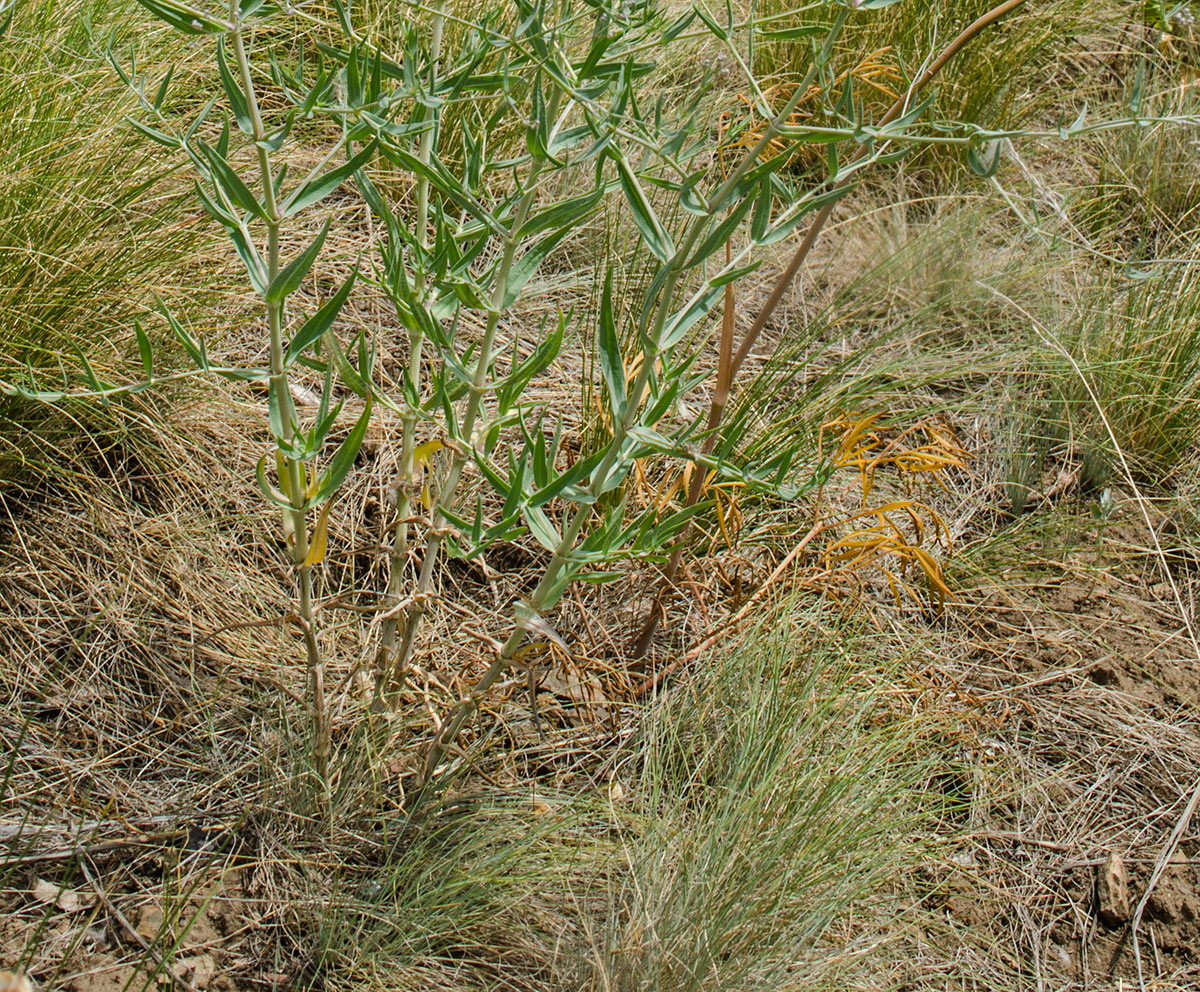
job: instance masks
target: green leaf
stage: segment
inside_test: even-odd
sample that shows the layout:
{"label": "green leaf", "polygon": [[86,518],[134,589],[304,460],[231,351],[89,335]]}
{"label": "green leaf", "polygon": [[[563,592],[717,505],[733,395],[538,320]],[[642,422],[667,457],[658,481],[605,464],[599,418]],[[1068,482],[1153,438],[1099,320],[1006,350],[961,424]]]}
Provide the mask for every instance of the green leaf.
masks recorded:
{"label": "green leaf", "polygon": [[569,225],[540,240],[523,255],[511,268],[501,306],[505,310],[516,301],[525,285],[534,274],[541,263],[549,253],[572,229],[573,225]]}
{"label": "green leaf", "polygon": [[541,341],[531,355],[524,362],[518,362],[515,338],[513,359],[510,367],[511,371],[497,384],[496,390],[498,413],[502,416],[518,401],[525,388],[534,376],[546,369],[560,351],[567,322],[566,316],[560,314],[554,330]]}
{"label": "green leaf", "polygon": [[369,395],[362,413],[349,434],[336,451],[323,475],[317,492],[307,505],[314,505],[325,500],[334,493],[344,480],[352,467],[365,435],[369,423],[372,407],[372,400]]}
{"label": "green leaf", "polygon": [[694,325],[708,314],[723,295],[721,286],[713,286],[710,280],[698,298],[685,309],[677,314],[667,323],[657,344],[659,349],[665,351],[678,343]]}
{"label": "green leaf", "polygon": [[[530,507],[538,507],[564,492],[568,488],[588,478],[592,473],[608,455],[607,449],[602,447],[586,458],[580,460],[556,478],[549,480],[543,487],[530,496],[527,502]],[[595,500],[586,493],[566,494],[572,501],[590,503]]]}
{"label": "green leaf", "polygon": [[367,146],[345,163],[322,176],[316,177],[294,192],[283,204],[283,217],[291,216],[308,206],[318,202],[339,187],[359,169],[369,161],[379,143],[373,139]]}
{"label": "green leaf", "polygon": [[234,78],[228,66],[224,50],[224,39],[220,38],[217,45],[217,59],[219,76],[239,127],[246,135],[253,137],[255,132],[248,106],[247,99],[240,86]]}
{"label": "green leaf", "polygon": [[[972,144],[967,146],[967,164],[971,171],[982,178],[992,178],[997,172],[1001,162],[1003,146],[1001,141],[996,141],[992,149],[987,148],[986,144],[982,150]],[[991,154],[990,163],[987,156],[990,150]]]}
{"label": "green leaf", "polygon": [[50,405],[58,403],[65,399],[67,394],[60,391],[41,391],[19,385],[0,382],[0,393],[10,396],[14,396]]}
{"label": "green leaf", "polygon": [[432,187],[485,225],[494,233],[507,238],[509,233],[483,205],[463,187],[461,183],[443,166],[434,154],[428,164],[398,145],[385,141],[379,147],[385,156],[417,177],[426,179]]}
{"label": "green leaf", "polygon": [[266,463],[269,453],[263,455],[259,460],[256,466],[256,477],[260,490],[269,501],[285,508],[294,509],[293,504],[281,490],[270,484],[266,476]]}
{"label": "green leaf", "polygon": [[758,269],[763,263],[764,259],[759,259],[746,265],[715,275],[709,280],[709,285],[714,288],[723,287],[729,283],[738,281],[746,275]]}
{"label": "green leaf", "polygon": [[131,117],[127,119],[134,128],[153,141],[168,148],[176,149],[180,147],[181,142],[178,138],[155,129]]}
{"label": "green leaf", "polygon": [[222,190],[231,202],[263,220],[269,220],[266,210],[226,160],[216,150],[199,140],[198,144],[202,154],[208,160],[213,180]]}
{"label": "green leaf", "polygon": [[751,223],[751,240],[758,243],[769,228],[772,206],[772,179],[768,176],[761,181],[760,186],[755,198],[755,210]]}
{"label": "green leaf", "polygon": [[665,45],[672,41],[682,33],[691,23],[695,18],[696,14],[694,10],[681,16],[666,29],[661,38],[661,43]]}
{"label": "green leaf", "polygon": [[593,191],[558,203],[528,219],[517,233],[516,237],[520,239],[543,230],[577,224],[597,207],[605,191],[605,186]]}
{"label": "green leaf", "polygon": [[706,12],[699,7],[693,7],[693,11],[703,22],[716,37],[723,41],[728,40],[728,32],[714,21]]}
{"label": "green leaf", "polygon": [[819,24],[806,24],[782,29],[765,29],[755,26],[755,33],[762,38],[772,40],[789,40],[797,38],[827,32],[828,26]]}
{"label": "green leaf", "polygon": [[174,72],[175,67],[171,66],[164,76],[156,92],[152,105],[156,111],[160,111],[166,97]]}
{"label": "green leaf", "polygon": [[371,387],[358,372],[349,363],[340,345],[332,332],[327,330],[322,345],[331,357],[341,379],[355,394],[364,399],[368,399],[371,394]]}
{"label": "green leaf", "polygon": [[177,0],[137,0],[141,5],[151,13],[183,33],[193,35],[220,34],[233,30],[233,25],[223,20],[211,16]]}
{"label": "green leaf", "polygon": [[146,379],[151,379],[153,375],[153,351],[151,343],[147,334],[139,321],[135,319],[134,324],[140,354]]}
{"label": "green leaf", "polygon": [[532,535],[546,550],[553,552],[557,550],[562,541],[562,537],[549,518],[538,506],[525,506],[522,511],[522,515]]}
{"label": "green leaf", "polygon": [[265,295],[267,287],[267,271],[262,259],[257,250],[246,234],[245,230],[240,227],[227,227],[227,232],[246,268],[252,284],[257,292],[261,295]]}
{"label": "green leaf", "polygon": [[608,268],[601,306],[597,341],[602,374],[608,392],[610,408],[615,423],[623,417],[627,402],[627,386],[625,369],[613,311],[612,282],[612,269]]}
{"label": "green leaf", "polygon": [[847,195],[856,188],[857,183],[847,183],[815,197],[791,217],[780,222],[768,230],[758,243],[765,246],[773,244],[790,235],[809,213]]}
{"label": "green leaf", "polygon": [[596,584],[605,584],[625,578],[627,573],[618,571],[585,571],[576,573],[573,577],[574,580]]}
{"label": "green leaf", "polygon": [[280,446],[284,445],[285,430],[289,425],[285,423],[284,414],[288,410],[288,419],[291,419],[290,411],[291,405],[287,398],[287,385],[283,376],[271,376],[268,386],[268,403],[269,421],[273,437]]}
{"label": "green leaf", "polygon": [[634,221],[651,252],[662,262],[668,262],[675,251],[673,244],[659,221],[627,160],[624,155],[610,149],[609,154],[617,164],[621,186],[633,214]]}
{"label": "green leaf", "polygon": [[[514,502],[513,494],[514,490],[519,496],[520,490],[520,479],[515,487],[507,480],[490,463],[488,459],[481,456],[476,452],[475,460],[481,472],[496,493],[505,498],[506,502]],[[525,464],[521,463],[520,468],[523,474]]]}
{"label": "green leaf", "polygon": [[73,349],[83,369],[85,379],[92,390],[96,392],[102,392],[108,388],[106,383],[98,378],[89,360],[82,350],[77,346],[73,345]]}
{"label": "green leaf", "polygon": [[285,358],[285,364],[291,365],[302,352],[318,341],[329,328],[343,306],[357,277],[356,268],[336,294],[311,316],[293,337],[288,346]]}
{"label": "green leaf", "polygon": [[281,148],[291,129],[296,111],[290,111],[286,117],[284,123],[268,134],[260,141],[255,142],[256,146],[260,147],[269,152],[276,152]]}
{"label": "green leaf", "polygon": [[181,342],[195,364],[200,368],[207,371],[209,367],[205,350],[203,344],[194,340],[170,311],[170,310],[160,304],[161,309],[177,339]]}
{"label": "green leaf", "polygon": [[265,296],[268,303],[279,304],[289,295],[297,289],[319,254],[331,225],[331,219],[327,218],[322,230],[312,244],[291,263],[276,275],[268,287]]}

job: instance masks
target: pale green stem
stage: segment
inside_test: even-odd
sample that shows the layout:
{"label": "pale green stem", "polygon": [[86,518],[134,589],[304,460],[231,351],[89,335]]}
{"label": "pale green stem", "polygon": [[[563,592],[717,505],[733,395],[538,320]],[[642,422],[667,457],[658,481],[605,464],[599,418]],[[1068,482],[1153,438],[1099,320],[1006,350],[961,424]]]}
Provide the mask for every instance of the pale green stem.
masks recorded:
{"label": "pale green stem", "polygon": [[[452,505],[463,470],[477,441],[475,426],[483,408],[483,398],[488,390],[487,381],[495,341],[518,245],[516,234],[527,220],[537,195],[537,182],[546,162],[538,161],[527,178],[527,191],[520,200],[507,234],[504,252],[497,273],[492,302],[477,358],[462,426],[463,449],[454,454],[434,513],[429,535],[426,541],[413,603],[408,610],[402,641],[390,677],[384,684],[383,693],[394,698],[395,685],[410,659],[426,600],[432,587],[433,573],[440,555],[446,518],[443,511]],[[555,89],[547,103],[547,115],[552,119],[557,116],[561,93]]]}
{"label": "pale green stem", "polygon": [[[397,517],[390,563],[386,600],[395,609],[399,602],[410,545],[409,519],[412,513],[412,493],[416,482],[414,459],[418,410],[411,406],[402,417],[401,457],[397,480]],[[375,693],[373,709],[381,711],[387,708],[383,698],[389,677],[395,681],[394,694],[399,694],[408,656],[407,650],[403,652],[404,663],[396,663],[396,644],[400,618],[398,614],[385,619],[375,663]],[[418,329],[411,332],[407,373],[410,394],[418,404],[423,382],[422,371],[424,334]],[[430,47],[429,85],[431,92],[435,89],[439,72],[445,20],[445,5],[443,1],[434,17]],[[425,175],[418,179],[416,194],[417,211],[416,234],[423,248],[428,248],[429,183]],[[418,155],[424,165],[430,164],[440,113],[434,110],[430,127],[422,134]],[[427,287],[423,282],[417,290],[423,299]]]}
{"label": "pale green stem", "polygon": [[[769,125],[758,143],[749,150],[709,201],[710,206],[705,216],[693,219],[681,244],[672,257],[656,309],[653,326],[637,377],[631,389],[623,415],[617,424],[606,456],[592,474],[589,487],[593,496],[609,474],[639,413],[649,387],[650,374],[659,352],[658,345],[684,263],[709,220],[741,179],[760,157],[806,91],[809,79],[802,83]],[[422,785],[431,779],[445,751],[460,733],[463,725],[488,690],[510,666],[525,637],[526,630],[518,624],[513,630],[489,668],[460,702],[430,746],[422,779]],[[548,607],[550,594],[560,585],[561,571],[568,563],[582,529],[592,511],[591,502],[583,502],[576,507],[538,585],[528,601],[535,614]],[[847,11],[839,14],[826,42],[824,57],[831,51],[833,42],[845,22]],[[808,76],[814,77],[818,63],[814,62]]]}
{"label": "pale green stem", "polygon": [[[330,731],[324,688],[324,666],[313,622],[311,565],[305,564],[309,554],[306,508],[298,506],[285,512],[285,531],[291,531],[292,560],[297,574],[299,618],[303,627],[307,661],[313,737],[313,757],[317,773],[327,797],[329,777]],[[294,410],[284,358],[284,304],[267,301],[271,380],[281,406],[284,440],[293,437]],[[256,148],[267,218],[268,244],[268,286],[278,274],[280,258],[279,243],[281,216],[275,193],[273,172],[268,151],[259,143]],[[230,15],[236,28],[230,33],[256,142],[261,142],[266,135],[247,56],[236,0],[230,0]],[[304,503],[307,483],[301,463],[294,458],[285,458],[286,484],[293,503]]]}

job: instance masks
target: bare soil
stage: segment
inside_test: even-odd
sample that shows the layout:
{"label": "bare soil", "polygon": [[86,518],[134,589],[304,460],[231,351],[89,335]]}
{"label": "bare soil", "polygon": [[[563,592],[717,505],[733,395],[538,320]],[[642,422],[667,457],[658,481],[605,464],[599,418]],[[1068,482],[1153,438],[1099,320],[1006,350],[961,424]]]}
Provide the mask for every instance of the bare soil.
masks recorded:
{"label": "bare soil", "polygon": [[[1137,987],[1139,978],[1155,989],[1200,989],[1200,823],[1188,822],[1173,853],[1164,849],[1200,782],[1200,672],[1196,643],[1181,616],[1194,616],[1195,561],[1171,518],[1153,519],[1153,536],[1134,504],[1106,529],[1097,555],[1094,523],[1055,531],[1071,542],[1017,541],[1013,566],[980,580],[963,596],[943,636],[971,648],[968,658],[931,660],[931,672],[953,684],[950,693],[972,716],[978,731],[962,750],[969,843],[948,856],[940,888],[930,901],[944,917],[945,931],[933,938],[943,953],[974,962],[981,988],[1010,988],[1022,978],[1038,989],[1103,990]],[[1115,851],[1128,872],[1129,912],[1101,914],[1098,874]],[[1153,882],[1138,931],[1140,970],[1134,950],[1131,912],[1147,892],[1156,864],[1169,855],[1167,866]]]}

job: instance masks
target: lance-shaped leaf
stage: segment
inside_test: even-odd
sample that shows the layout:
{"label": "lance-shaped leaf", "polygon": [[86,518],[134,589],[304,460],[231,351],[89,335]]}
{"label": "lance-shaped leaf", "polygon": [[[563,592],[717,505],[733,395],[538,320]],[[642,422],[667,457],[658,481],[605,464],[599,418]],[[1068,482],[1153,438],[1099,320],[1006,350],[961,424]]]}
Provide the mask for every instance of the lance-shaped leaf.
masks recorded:
{"label": "lance-shaped leaf", "polygon": [[246,135],[253,137],[255,132],[246,97],[241,87],[234,77],[229,68],[225,55],[224,39],[220,38],[217,44],[217,55],[218,71],[220,79],[239,127]]}
{"label": "lance-shaped leaf", "polygon": [[828,26],[823,24],[803,24],[787,28],[779,29],[765,29],[757,25],[754,26],[754,33],[760,37],[772,40],[791,40],[801,37],[828,32]]}
{"label": "lance-shaped leaf", "polygon": [[675,251],[674,246],[650,204],[635,174],[624,155],[609,148],[609,154],[617,164],[622,190],[631,209],[634,221],[649,249],[662,262],[668,262]]}
{"label": "lance-shaped leaf", "polygon": [[751,221],[751,229],[750,233],[752,241],[759,242],[769,228],[771,218],[772,202],[772,184],[771,177],[765,177],[760,183],[759,189],[755,197],[755,203],[754,214]]}
{"label": "lance-shaped leaf", "polygon": [[512,265],[501,305],[502,309],[507,309],[518,299],[521,291],[545,258],[571,230],[573,225],[569,225],[544,237],[526,251],[524,255]]}
{"label": "lance-shaped leaf", "polygon": [[588,503],[594,502],[595,497],[585,491],[572,489],[579,483],[590,477],[592,473],[608,455],[608,449],[603,447],[585,458],[581,459],[568,469],[542,487],[528,498],[527,505],[533,507],[540,506],[561,494],[575,502]]}
{"label": "lance-shaped leaf", "polygon": [[693,10],[682,15],[665,30],[661,38],[661,44],[667,44],[672,41],[682,33],[692,22],[696,16],[696,12]]}
{"label": "lance-shaped leaf", "polygon": [[665,326],[660,339],[656,344],[658,349],[664,351],[673,347],[679,342],[694,325],[708,314],[722,296],[722,285],[713,285],[711,279],[686,307],[674,315]]}
{"label": "lance-shaped leaf", "polygon": [[273,437],[278,445],[282,447],[286,444],[285,437],[285,430],[290,427],[291,413],[291,405],[287,396],[287,384],[283,376],[272,376],[269,382],[268,391],[268,405],[269,421]]}
{"label": "lance-shaped leaf", "polygon": [[9,396],[18,397],[50,405],[58,403],[66,398],[66,393],[61,391],[50,391],[33,389],[17,384],[12,384],[0,382],[0,393]]}
{"label": "lance-shaped leaf", "polygon": [[183,33],[195,35],[210,34],[220,34],[233,30],[233,25],[221,19],[208,14],[177,0],[137,0],[141,5],[151,13]]}
{"label": "lance-shaped leaf", "polygon": [[197,144],[210,167],[212,179],[232,203],[253,214],[263,220],[269,220],[266,210],[221,154],[197,138]]}
{"label": "lance-shaped leaf", "polygon": [[291,194],[284,203],[282,212],[284,217],[291,216],[308,206],[318,202],[339,187],[358,170],[369,161],[379,143],[374,139],[363,149],[342,165],[321,176],[314,178]]}
{"label": "lance-shaped leaf", "polygon": [[316,343],[329,328],[343,307],[357,277],[357,267],[335,295],[323,305],[310,317],[293,337],[288,346],[285,357],[285,364],[292,364],[309,347]]}
{"label": "lance-shaped leaf", "polygon": [[597,207],[607,187],[601,186],[594,191],[559,202],[528,219],[517,233],[519,239],[543,230],[577,224]]}
{"label": "lance-shaped leaf", "polygon": [[161,109],[169,88],[174,72],[174,65],[168,69],[157,90],[152,105],[156,111]]}
{"label": "lance-shaped leaf", "polygon": [[245,229],[240,226],[226,228],[227,232],[246,268],[252,284],[258,293],[265,296],[267,289],[267,269],[257,249],[247,235]]}
{"label": "lance-shaped leaf", "polygon": [[534,351],[525,361],[518,363],[516,359],[516,342],[514,338],[514,356],[510,373],[499,382],[496,392],[498,411],[500,416],[508,412],[519,399],[525,388],[534,376],[545,370],[558,354],[561,348],[568,318],[560,313],[554,330],[540,342]]}
{"label": "lance-shaped leaf", "polygon": [[348,361],[345,354],[332,331],[327,331],[323,340],[323,347],[330,356],[341,380],[357,395],[363,399],[368,399],[372,392],[370,385]]}
{"label": "lance-shaped leaf", "polygon": [[135,319],[134,324],[141,359],[146,379],[153,379],[153,350],[149,337],[139,321]]}
{"label": "lance-shaped leaf", "polygon": [[173,332],[198,367],[206,371],[210,369],[203,341],[197,342],[183,327],[170,310],[160,303],[160,307]]}
{"label": "lance-shaped leaf", "polygon": [[334,493],[348,475],[360,448],[369,424],[372,407],[371,397],[368,395],[363,411],[348,436],[338,448],[322,476],[314,495],[307,505],[314,505],[327,499]]}
{"label": "lance-shaped leaf", "polygon": [[553,552],[557,550],[562,541],[562,536],[546,514],[539,507],[526,505],[522,511],[525,522],[534,538],[547,550]]}
{"label": "lance-shaped leaf", "polygon": [[[270,453],[266,453],[258,461],[256,467],[256,477],[260,490],[267,500],[283,508],[294,509],[292,502],[285,493],[271,484],[266,475],[266,463]],[[284,476],[281,470],[280,477],[282,483]]]}
{"label": "lance-shaped leaf", "polygon": [[493,233],[506,238],[509,234],[496,219],[453,175],[433,154],[428,164],[395,143],[385,142],[379,146],[385,156],[419,178],[426,179],[432,187],[488,227]]}
{"label": "lance-shaped leaf", "polygon": [[507,507],[510,503],[514,507],[519,506],[524,469],[524,461],[519,462],[520,477],[513,481],[505,478],[490,462],[487,458],[482,456],[479,452],[475,452],[475,460],[481,472],[496,493],[505,498]]}
{"label": "lance-shaped leaf", "polygon": [[331,219],[327,218],[322,230],[312,244],[285,268],[277,274],[268,287],[265,295],[268,303],[278,304],[298,288],[304,277],[308,272],[318,256],[331,225]]}
{"label": "lance-shaped leaf", "polygon": [[322,562],[326,554],[328,541],[328,517],[334,501],[331,497],[321,509],[313,534],[308,555],[301,567],[311,567]]}
{"label": "lance-shaped leaf", "polygon": [[[73,349],[82,367],[85,379],[92,390],[101,394],[110,388],[108,384],[99,379],[86,355],[79,347],[73,345]],[[101,396],[101,401],[107,404],[107,396]]]}
{"label": "lance-shaped leaf", "polygon": [[768,230],[758,243],[765,246],[773,244],[788,236],[802,221],[808,213],[845,196],[857,188],[857,183],[846,183],[846,184],[827,191],[813,198],[792,216],[779,222]]}
{"label": "lance-shaped leaf", "polygon": [[127,121],[137,130],[145,136],[159,144],[172,149],[179,149],[182,140],[174,136],[155,129],[131,117],[126,117]]}
{"label": "lance-shaped leaf", "polygon": [[967,148],[967,163],[972,172],[983,178],[992,178],[997,172],[1001,162],[1003,147],[1002,141],[988,142],[981,150],[971,143]]}
{"label": "lance-shaped leaf", "polygon": [[703,263],[714,254],[729,240],[755,202],[754,197],[746,196],[739,202],[725,219],[708,236],[696,250],[686,264],[684,268],[690,268]]}
{"label": "lance-shaped leaf", "polygon": [[627,389],[626,372],[616,327],[612,289],[612,269],[608,268],[600,311],[597,343],[602,373],[608,393],[610,409],[615,423],[623,417],[627,401]]}

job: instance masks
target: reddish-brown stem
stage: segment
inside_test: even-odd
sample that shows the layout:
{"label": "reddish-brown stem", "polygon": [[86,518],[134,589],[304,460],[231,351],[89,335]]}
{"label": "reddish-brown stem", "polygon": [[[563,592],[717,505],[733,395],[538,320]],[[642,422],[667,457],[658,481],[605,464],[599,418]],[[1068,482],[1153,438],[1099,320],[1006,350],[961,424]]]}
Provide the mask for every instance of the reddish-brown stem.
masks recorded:
{"label": "reddish-brown stem", "polygon": [[[831,201],[822,208],[810,224],[803,239],[741,343],[731,362],[727,360],[726,342],[732,345],[732,315],[731,288],[727,288],[717,388],[712,401],[706,426],[707,435],[702,448],[704,454],[710,454],[715,446],[732,382],[803,265],[833,210],[836,201]],[[891,123],[905,111],[910,101],[972,38],[1022,4],[1026,0],[1007,0],[981,16],[961,31],[910,87],[907,94],[895,102],[879,122],[880,126]],[[663,611],[662,599],[675,579],[690,532],[690,526],[677,538],[650,611],[631,650],[632,659],[640,659],[647,653]],[[687,495],[687,506],[694,506],[703,491],[704,473],[696,464]],[[852,164],[868,152],[868,145],[860,145],[849,160]]]}

